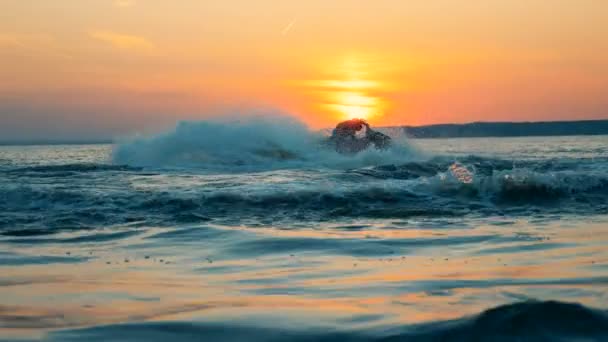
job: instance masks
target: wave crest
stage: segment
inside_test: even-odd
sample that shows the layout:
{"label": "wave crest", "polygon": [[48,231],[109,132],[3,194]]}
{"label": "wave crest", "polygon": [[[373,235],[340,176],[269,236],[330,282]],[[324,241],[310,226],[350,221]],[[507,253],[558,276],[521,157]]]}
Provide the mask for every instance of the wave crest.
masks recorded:
{"label": "wave crest", "polygon": [[230,120],[226,119],[217,119],[205,121],[181,122],[171,131],[150,137],[140,137],[126,140],[115,146],[113,153],[113,163],[136,166],[155,167],[190,167],[226,170],[262,170],[293,167],[333,167],[348,168],[408,161],[415,155],[413,148],[403,139],[390,151],[367,150],[354,156],[344,156],[323,147],[322,141],[327,137],[321,132],[312,132],[302,123],[288,116],[280,115],[264,115]]}

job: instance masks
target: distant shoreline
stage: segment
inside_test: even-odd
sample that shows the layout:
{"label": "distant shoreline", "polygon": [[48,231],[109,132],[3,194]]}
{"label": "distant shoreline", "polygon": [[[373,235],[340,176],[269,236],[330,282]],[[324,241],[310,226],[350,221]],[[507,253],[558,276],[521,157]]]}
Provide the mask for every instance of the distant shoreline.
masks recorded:
{"label": "distant shoreline", "polygon": [[462,124],[442,124],[419,126],[396,126],[403,129],[406,136],[419,139],[430,138],[466,138],[489,137],[507,137],[560,136],[593,135],[608,135],[608,120],[580,120],[578,121],[559,121],[537,122],[478,122]]}
{"label": "distant shoreline", "polygon": [[[417,126],[397,126],[383,127],[379,129],[402,129],[407,137],[418,139],[443,138],[471,138],[494,137],[518,137],[569,136],[608,135],[608,120],[580,120],[576,121],[555,121],[533,122],[477,122],[461,124],[440,124]],[[47,145],[88,145],[113,144],[116,140],[108,139],[99,139],[90,141],[78,140],[41,139],[39,140],[12,140],[0,141],[0,146],[24,146]]]}

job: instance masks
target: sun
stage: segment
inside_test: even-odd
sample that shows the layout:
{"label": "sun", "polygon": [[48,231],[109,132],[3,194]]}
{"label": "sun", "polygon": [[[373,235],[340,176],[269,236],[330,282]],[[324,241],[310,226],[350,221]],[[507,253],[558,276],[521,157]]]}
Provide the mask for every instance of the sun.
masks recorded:
{"label": "sun", "polygon": [[358,119],[369,120],[369,119],[372,115],[373,114],[370,109],[365,107],[359,106],[343,106],[345,107],[340,109],[344,114],[344,119],[348,120],[358,118]]}
{"label": "sun", "polygon": [[352,55],[333,63],[325,63],[321,72],[324,78],[308,80],[303,83],[315,99],[315,107],[320,109],[325,117],[332,120],[347,120],[357,118],[367,120],[378,120],[385,115],[386,110],[390,104],[382,95],[386,93],[388,85],[382,80],[377,70],[377,66],[372,60],[359,56]]}
{"label": "sun", "polygon": [[379,110],[380,110],[379,99],[365,94],[366,93],[355,91],[343,91],[339,92],[335,92],[331,104],[327,105],[333,110],[336,111],[345,119],[351,119],[356,118],[368,120],[373,116],[378,114]]}

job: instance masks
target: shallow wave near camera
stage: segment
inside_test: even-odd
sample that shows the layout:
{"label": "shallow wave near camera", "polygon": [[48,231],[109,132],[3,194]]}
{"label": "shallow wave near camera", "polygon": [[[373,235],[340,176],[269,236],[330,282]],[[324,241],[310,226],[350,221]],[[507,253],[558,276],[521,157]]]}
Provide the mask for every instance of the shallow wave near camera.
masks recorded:
{"label": "shallow wave near camera", "polygon": [[[129,139],[114,145],[0,147],[0,245],[2,249],[0,294],[7,302],[0,305],[0,327],[19,337],[21,332],[62,330],[44,337],[57,340],[152,339],[162,340],[172,337],[185,340],[228,338],[254,340],[375,340],[568,339],[581,337],[600,340],[608,336],[606,312],[585,306],[608,307],[606,268],[608,264],[606,221],[608,210],[608,148],[604,137],[409,140],[388,129],[396,144],[388,151],[369,150],[354,156],[343,156],[322,146],[327,134],[311,132],[299,122],[281,116],[223,121],[184,122],[164,134]],[[46,297],[29,296],[45,284]],[[48,297],[73,298],[59,306]],[[121,308],[106,303],[109,297]],[[548,300],[579,302],[570,304]]]}

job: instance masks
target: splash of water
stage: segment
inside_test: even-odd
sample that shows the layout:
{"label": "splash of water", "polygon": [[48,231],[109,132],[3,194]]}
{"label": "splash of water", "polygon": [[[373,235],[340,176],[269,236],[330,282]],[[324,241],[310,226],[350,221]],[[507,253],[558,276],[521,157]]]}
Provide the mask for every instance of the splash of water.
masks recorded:
{"label": "splash of water", "polygon": [[205,121],[196,121],[180,122],[173,130],[149,137],[138,137],[125,140],[116,145],[113,152],[113,161],[118,164],[152,167],[194,167],[207,169],[230,170],[265,170],[269,169],[311,167],[348,168],[407,162],[418,155],[415,150],[404,137],[397,137],[393,148],[387,151],[371,149],[352,156],[341,155],[323,146],[323,140],[327,138],[323,133],[310,131],[304,124],[289,116],[268,114],[252,117],[225,119],[218,118]]}

